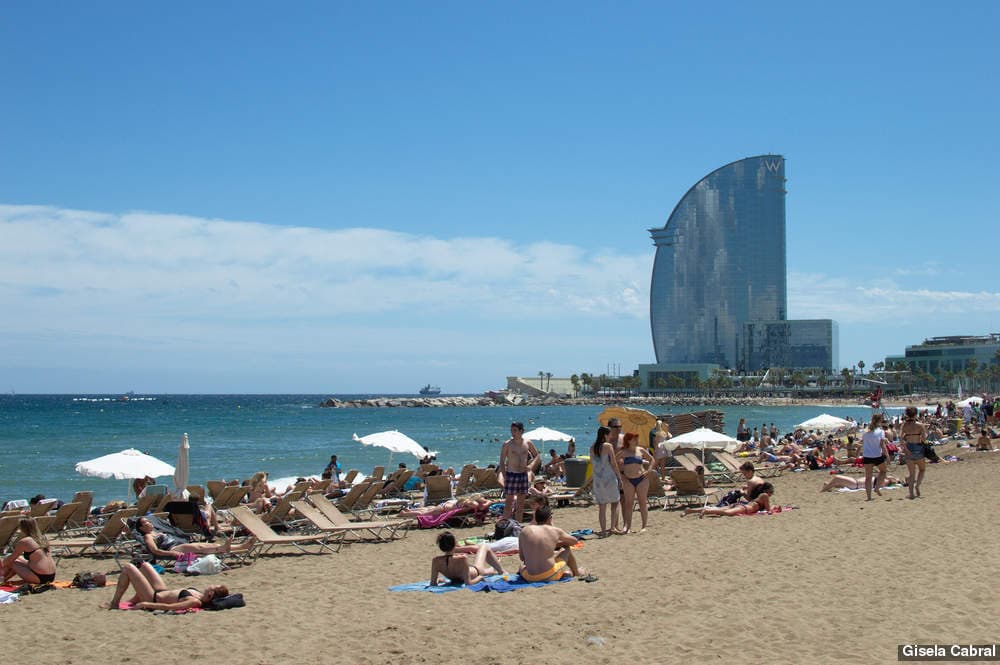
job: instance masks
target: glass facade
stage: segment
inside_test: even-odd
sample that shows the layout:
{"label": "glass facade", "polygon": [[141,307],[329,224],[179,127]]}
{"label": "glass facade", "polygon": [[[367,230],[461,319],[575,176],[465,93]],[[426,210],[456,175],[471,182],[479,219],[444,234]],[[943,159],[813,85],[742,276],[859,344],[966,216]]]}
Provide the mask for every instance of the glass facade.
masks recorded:
{"label": "glass facade", "polygon": [[650,294],[651,329],[657,363],[715,363],[727,368],[738,368],[742,330],[747,321],[781,321],[787,319],[784,160],[779,154],[745,158],[717,169],[695,184],[678,203],[663,228],[650,230],[656,249]]}
{"label": "glass facade", "polygon": [[818,368],[830,372],[839,367],[838,332],[836,323],[830,319],[817,320],[755,321],[744,324],[739,364],[746,372],[754,372],[773,367],[778,367],[794,370]]}

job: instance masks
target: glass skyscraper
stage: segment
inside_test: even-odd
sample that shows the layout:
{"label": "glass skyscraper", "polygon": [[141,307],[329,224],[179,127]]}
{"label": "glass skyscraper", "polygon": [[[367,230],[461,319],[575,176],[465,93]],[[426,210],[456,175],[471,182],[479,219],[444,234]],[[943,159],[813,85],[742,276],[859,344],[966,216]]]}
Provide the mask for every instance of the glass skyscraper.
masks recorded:
{"label": "glass skyscraper", "polygon": [[784,158],[778,154],[745,158],[721,167],[698,181],[681,199],[662,228],[649,230],[657,247],[650,291],[650,318],[655,353],[658,364],[712,363],[739,370],[741,337],[747,321],[782,321],[787,318],[785,188]]}

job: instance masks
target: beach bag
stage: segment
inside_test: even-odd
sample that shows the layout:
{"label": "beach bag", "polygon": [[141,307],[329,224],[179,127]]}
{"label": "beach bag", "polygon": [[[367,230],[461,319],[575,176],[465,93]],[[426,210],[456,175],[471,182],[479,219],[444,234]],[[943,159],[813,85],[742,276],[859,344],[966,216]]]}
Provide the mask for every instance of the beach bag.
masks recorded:
{"label": "beach bag", "polygon": [[221,560],[215,554],[209,554],[198,558],[188,565],[186,572],[187,574],[208,575],[221,573],[223,568]]}
{"label": "beach bag", "polygon": [[219,598],[214,598],[202,609],[215,611],[245,606],[245,602],[242,594],[240,592]]}
{"label": "beach bag", "polygon": [[515,520],[502,518],[496,522],[493,540],[499,540],[508,537],[518,537],[520,534],[523,526]]}
{"label": "beach bag", "polygon": [[181,553],[177,558],[173,569],[175,573],[185,573],[193,562],[198,558],[196,553],[191,552],[186,553]]}
{"label": "beach bag", "polygon": [[734,505],[739,503],[743,496],[742,490],[738,489],[734,489],[729,491],[726,495],[725,494],[716,506],[719,507]]}
{"label": "beach bag", "polygon": [[70,585],[72,587],[87,590],[105,586],[106,582],[106,577],[103,573],[81,572],[75,575]]}

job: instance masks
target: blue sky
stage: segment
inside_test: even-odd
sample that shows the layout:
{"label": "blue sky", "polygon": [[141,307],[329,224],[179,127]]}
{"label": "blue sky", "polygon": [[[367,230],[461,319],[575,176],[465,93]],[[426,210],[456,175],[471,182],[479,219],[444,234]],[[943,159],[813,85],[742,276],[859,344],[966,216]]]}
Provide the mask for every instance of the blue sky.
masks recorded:
{"label": "blue sky", "polygon": [[842,364],[872,363],[928,336],[1000,332],[1000,293],[992,278],[998,235],[997,121],[1000,6],[991,1],[940,5],[896,2],[872,3],[671,6],[667,3],[272,3],[9,3],[0,24],[0,309],[0,389],[22,392],[410,392],[430,381],[453,393],[502,387],[506,374],[604,372],[612,362],[627,370],[654,360],[648,320],[649,280],[654,251],[646,229],[661,226],[683,193],[708,172],[735,159],[770,152],[786,156],[789,317],[837,319]]}

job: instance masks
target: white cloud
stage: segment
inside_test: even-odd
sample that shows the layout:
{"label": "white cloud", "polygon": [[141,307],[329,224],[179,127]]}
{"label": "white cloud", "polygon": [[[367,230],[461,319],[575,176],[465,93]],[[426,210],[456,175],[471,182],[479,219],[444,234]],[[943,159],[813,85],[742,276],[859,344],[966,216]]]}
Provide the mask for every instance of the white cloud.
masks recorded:
{"label": "white cloud", "polygon": [[[151,364],[156,351],[197,364],[234,362],[233,357],[286,360],[297,353],[306,365],[323,355],[333,364],[421,357],[428,363],[452,363],[451,353],[499,353],[504,344],[520,345],[522,356],[554,350],[548,340],[577,328],[592,329],[595,321],[636,320],[643,333],[648,301],[648,277],[653,254],[630,256],[592,253],[568,244],[520,242],[492,237],[439,238],[368,228],[327,229],[279,226],[139,212],[117,215],[43,207],[0,205],[0,306],[4,310],[0,331],[7,339],[7,357],[36,356],[35,362],[75,363],[83,351],[96,358],[104,351],[108,362]],[[613,336],[605,336],[601,343],[614,349]]]}

